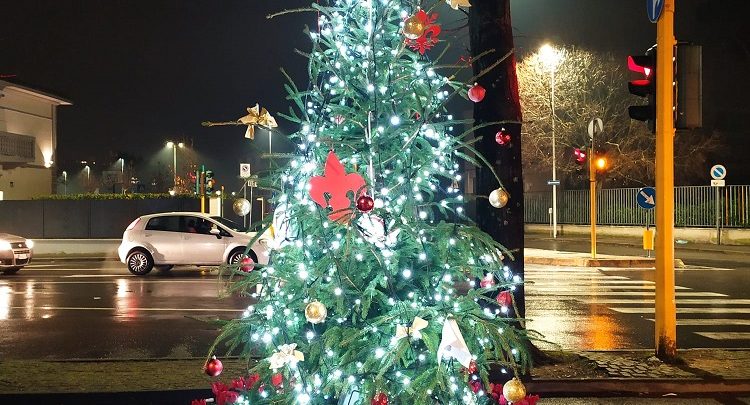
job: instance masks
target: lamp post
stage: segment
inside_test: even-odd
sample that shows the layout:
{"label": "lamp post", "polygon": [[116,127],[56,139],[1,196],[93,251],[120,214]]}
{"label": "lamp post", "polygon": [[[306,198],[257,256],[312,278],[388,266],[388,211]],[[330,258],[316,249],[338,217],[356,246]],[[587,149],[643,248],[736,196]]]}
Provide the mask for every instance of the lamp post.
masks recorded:
{"label": "lamp post", "polygon": [[125,159],[121,157],[119,160],[121,164],[121,186],[122,192],[124,195],[125,191],[125,186],[124,171]]}
{"label": "lamp post", "polygon": [[62,174],[63,178],[64,190],[64,195],[67,195],[67,171],[63,171]]}
{"label": "lamp post", "polygon": [[263,197],[259,197],[255,200],[257,200],[261,202],[261,208],[260,217],[263,218],[265,209],[265,200]]}
{"label": "lamp post", "polygon": [[561,53],[549,44],[544,44],[539,51],[539,57],[545,67],[550,73],[550,79],[551,85],[550,98],[551,112],[550,117],[551,123],[552,145],[552,185],[553,199],[552,216],[553,238],[557,238],[557,187],[556,164],[556,150],[555,127],[555,72],[561,61],[562,57]]}
{"label": "lamp post", "polygon": [[172,141],[167,141],[166,146],[172,149],[173,153],[173,175],[174,185],[173,189],[176,193],[177,185],[177,148],[181,148],[185,146],[182,142],[176,143]]}

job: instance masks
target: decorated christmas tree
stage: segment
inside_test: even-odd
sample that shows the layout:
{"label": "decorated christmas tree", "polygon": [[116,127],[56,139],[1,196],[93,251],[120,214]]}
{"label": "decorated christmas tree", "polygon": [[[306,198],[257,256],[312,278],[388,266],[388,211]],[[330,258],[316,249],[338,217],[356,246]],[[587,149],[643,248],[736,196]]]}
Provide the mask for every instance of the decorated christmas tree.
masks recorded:
{"label": "decorated christmas tree", "polygon": [[[240,318],[226,323],[217,342],[249,359],[248,376],[235,381],[232,388],[217,383],[213,388],[220,402],[262,404],[452,404],[497,403],[503,386],[490,384],[490,374],[508,379],[529,369],[525,332],[516,328],[521,321],[508,317],[514,313],[512,291],[522,281],[509,270],[510,254],[466,216],[459,164],[481,164],[485,161],[471,145],[471,121],[457,119],[445,108],[448,100],[458,95],[480,103],[485,89],[454,80],[455,66],[443,69],[438,65],[441,27],[437,14],[420,0],[333,0],[312,5],[311,11],[318,13],[318,26],[310,29],[309,84],[305,89],[290,82],[285,86],[293,106],[283,117],[300,128],[289,137],[298,147],[288,164],[264,182],[273,190],[274,214],[264,220],[265,235],[272,235],[270,264],[251,268],[240,263],[224,270],[230,290],[251,295],[256,300]],[[507,400],[520,401],[526,396],[519,381],[505,384]],[[485,191],[494,207],[502,207],[509,199],[503,188]],[[451,7],[470,7],[469,0],[448,0]],[[217,360],[208,361],[207,373],[216,374]],[[260,118],[241,123],[263,125]]]}

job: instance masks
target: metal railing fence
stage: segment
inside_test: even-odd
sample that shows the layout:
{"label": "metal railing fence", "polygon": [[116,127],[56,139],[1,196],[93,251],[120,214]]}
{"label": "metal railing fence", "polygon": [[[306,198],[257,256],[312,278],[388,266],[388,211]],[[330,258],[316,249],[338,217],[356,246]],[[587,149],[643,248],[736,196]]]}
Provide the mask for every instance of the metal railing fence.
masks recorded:
{"label": "metal railing fence", "polygon": [[[597,190],[597,223],[604,225],[644,225],[648,222],[653,224],[653,211],[640,208],[635,200],[640,188],[621,188]],[[716,227],[716,188],[709,186],[675,186],[675,226],[684,227]],[[722,227],[733,228],[750,228],[750,185],[732,185],[718,188]],[[566,190],[558,193],[558,224],[589,224],[589,190]],[[551,192],[541,192],[525,193],[525,223],[551,223],[552,196]],[[658,205],[658,194],[656,200]]]}

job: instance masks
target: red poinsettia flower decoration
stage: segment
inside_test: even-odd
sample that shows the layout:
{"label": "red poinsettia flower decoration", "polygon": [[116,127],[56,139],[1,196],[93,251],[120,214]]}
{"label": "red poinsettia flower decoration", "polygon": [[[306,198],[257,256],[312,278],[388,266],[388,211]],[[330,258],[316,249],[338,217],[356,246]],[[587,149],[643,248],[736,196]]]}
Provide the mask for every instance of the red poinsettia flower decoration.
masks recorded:
{"label": "red poinsettia flower decoration", "polygon": [[421,21],[426,28],[421,36],[414,40],[406,39],[406,44],[412,49],[423,55],[429,49],[438,43],[438,37],[441,31],[440,25],[434,23],[438,17],[438,13],[432,13],[428,15],[424,10],[419,10],[415,16]]}
{"label": "red poinsettia flower decoration", "polygon": [[207,403],[205,399],[195,399],[191,401],[191,405],[207,405]]}
{"label": "red poinsettia flower decoration", "polygon": [[[492,398],[500,405],[511,405],[503,395],[502,392],[503,388],[503,384],[494,384],[490,383],[488,396]],[[522,400],[518,402],[511,404],[514,405],[536,405],[537,401],[540,399],[539,395],[529,395]]]}

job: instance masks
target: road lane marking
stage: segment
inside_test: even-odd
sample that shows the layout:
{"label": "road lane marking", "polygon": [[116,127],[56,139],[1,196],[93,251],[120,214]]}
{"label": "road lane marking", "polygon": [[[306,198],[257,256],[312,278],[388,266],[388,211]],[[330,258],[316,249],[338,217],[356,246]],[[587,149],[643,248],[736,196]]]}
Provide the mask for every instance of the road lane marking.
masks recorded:
{"label": "road lane marking", "polygon": [[[208,308],[147,308],[129,307],[125,309],[129,312],[138,311],[151,311],[149,312],[166,311],[193,312],[244,312],[245,309]],[[23,306],[11,306],[10,309],[39,310],[86,310],[107,311],[122,312],[124,308],[98,307],[66,307],[44,306],[37,306],[33,307]]]}
{"label": "road lane marking", "polygon": [[171,284],[180,283],[207,283],[216,284],[219,282],[215,279],[209,280],[146,280],[135,278],[119,278],[121,279],[113,280],[95,281],[91,280],[69,281],[55,281],[37,280],[15,281],[7,281],[6,284],[25,284],[32,283],[37,285],[54,284],[115,284],[118,280],[123,280],[137,284],[154,284],[167,283]]}
{"label": "road lane marking", "polygon": [[[677,314],[725,314],[729,313],[738,314],[750,314],[750,308],[727,308],[724,307],[720,308],[677,308]],[[622,313],[635,314],[655,314],[655,309],[646,307],[640,308],[609,307],[611,310]]]}
{"label": "road lane marking", "polygon": [[717,340],[750,340],[750,332],[693,332],[699,335],[712,339]]}
{"label": "road lane marking", "polygon": [[[750,326],[750,319],[726,319],[708,318],[706,319],[677,319],[677,326],[725,326],[723,325],[732,326]],[[652,322],[654,322],[654,319],[646,319]]]}
{"label": "road lane marking", "polygon": [[[589,291],[580,291],[548,292],[530,292],[527,287],[527,300],[543,299],[548,300],[550,296],[561,297],[592,296],[649,296],[653,297],[656,294],[652,291],[600,291],[593,294]],[[695,297],[727,297],[727,295],[718,293],[710,292],[682,291],[676,292],[676,296]]]}
{"label": "road lane marking", "polygon": [[[750,299],[718,299],[709,298],[705,299],[677,299],[675,304],[692,304],[715,305],[750,305]],[[604,305],[627,304],[631,304],[653,303],[653,299],[648,299],[644,298],[642,299],[576,299],[576,301],[586,304],[600,304]]]}

